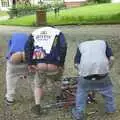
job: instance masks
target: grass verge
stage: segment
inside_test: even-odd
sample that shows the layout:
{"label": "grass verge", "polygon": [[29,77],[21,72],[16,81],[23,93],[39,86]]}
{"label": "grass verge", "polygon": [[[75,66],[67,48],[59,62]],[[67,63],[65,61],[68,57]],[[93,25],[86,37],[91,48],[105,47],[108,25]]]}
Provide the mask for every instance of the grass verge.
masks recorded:
{"label": "grass verge", "polygon": [[[120,4],[114,4],[111,3],[107,4],[102,4],[94,5],[84,6],[76,8],[72,8],[68,9],[60,10],[60,14],[56,16],[55,15],[53,11],[51,12],[47,12],[47,24],[52,25],[56,25],[73,24],[119,24],[120,22]],[[35,26],[36,24],[36,17],[35,15],[31,15],[29,16],[19,17],[12,19],[11,19],[4,21],[0,21],[0,24],[5,25],[10,25],[27,26]]]}

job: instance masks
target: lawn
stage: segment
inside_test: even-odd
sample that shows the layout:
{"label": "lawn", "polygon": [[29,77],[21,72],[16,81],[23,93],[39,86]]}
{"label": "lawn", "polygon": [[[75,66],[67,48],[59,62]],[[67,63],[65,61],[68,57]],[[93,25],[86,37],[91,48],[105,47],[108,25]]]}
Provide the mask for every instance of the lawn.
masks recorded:
{"label": "lawn", "polygon": [[7,12],[3,11],[0,11],[0,16],[7,16],[8,15]]}
{"label": "lawn", "polygon": [[[55,16],[54,12],[53,11],[49,12],[47,12],[47,24],[52,25],[56,25],[73,24],[115,24],[120,23],[120,4],[114,4],[111,3],[107,4],[101,4],[95,5],[83,6],[75,8],[71,8],[62,10],[61,9],[59,15]],[[8,25],[12,25],[35,26],[36,24],[36,17],[35,15],[31,15],[29,16],[20,17],[13,19],[12,19],[5,21],[0,21],[0,24]]]}

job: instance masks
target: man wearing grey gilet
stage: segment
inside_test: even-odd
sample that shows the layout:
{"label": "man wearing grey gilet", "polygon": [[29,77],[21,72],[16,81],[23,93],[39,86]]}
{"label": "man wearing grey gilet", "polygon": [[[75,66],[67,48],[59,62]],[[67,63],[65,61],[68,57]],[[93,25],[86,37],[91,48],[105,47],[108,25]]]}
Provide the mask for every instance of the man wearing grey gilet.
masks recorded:
{"label": "man wearing grey gilet", "polygon": [[112,62],[114,59],[113,55],[112,50],[109,46],[107,42],[103,40],[92,40],[90,41],[86,41],[79,44],[77,50],[74,60],[75,68],[77,68],[79,75],[79,80],[77,85],[76,102],[75,108],[72,109],[72,114],[74,119],[77,120],[85,120],[86,116],[85,115],[85,111],[86,105],[87,95],[89,91],[96,91],[100,93],[103,97],[105,102],[105,112],[110,113],[111,113],[115,112],[116,108],[115,106],[114,99],[112,91],[112,84],[111,80],[109,76],[109,70],[112,64]]}

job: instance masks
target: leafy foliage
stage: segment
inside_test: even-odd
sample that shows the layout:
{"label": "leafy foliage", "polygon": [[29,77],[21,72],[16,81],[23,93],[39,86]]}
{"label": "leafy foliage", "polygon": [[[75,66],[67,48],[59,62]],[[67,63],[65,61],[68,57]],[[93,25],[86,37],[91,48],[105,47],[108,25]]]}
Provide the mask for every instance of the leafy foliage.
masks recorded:
{"label": "leafy foliage", "polygon": [[18,5],[15,7],[10,8],[10,11],[9,9],[8,14],[10,15],[10,19],[11,18],[27,15],[34,14],[37,9],[39,9],[39,6],[35,6],[25,5]]}
{"label": "leafy foliage", "polygon": [[112,1],[110,0],[88,0],[88,2],[99,3],[110,3]]}

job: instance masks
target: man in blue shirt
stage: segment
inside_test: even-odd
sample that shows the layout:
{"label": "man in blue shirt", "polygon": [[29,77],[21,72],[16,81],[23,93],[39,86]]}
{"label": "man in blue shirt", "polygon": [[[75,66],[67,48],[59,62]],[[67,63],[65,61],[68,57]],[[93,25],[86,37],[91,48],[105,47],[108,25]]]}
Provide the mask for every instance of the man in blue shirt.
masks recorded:
{"label": "man in blue shirt", "polygon": [[112,51],[108,44],[103,40],[90,40],[92,41],[87,41],[80,43],[77,49],[77,50],[74,61],[75,65],[75,68],[77,68],[80,78],[79,76],[79,81],[77,86],[76,101],[76,105],[74,109],[72,111],[73,118],[76,120],[85,120],[85,111],[86,105],[87,95],[89,91],[96,91],[100,93],[103,97],[105,102],[105,110],[107,113],[111,113],[115,112],[116,108],[115,106],[114,99],[112,91],[112,84],[111,80],[109,76],[109,70],[112,64],[112,62],[114,59]]}
{"label": "man in blue shirt", "polygon": [[20,76],[24,76],[25,72],[26,74],[28,70],[27,68],[27,64],[25,64],[24,48],[25,44],[28,39],[28,35],[24,33],[13,33],[10,40],[8,42],[8,48],[6,58],[7,61],[6,66],[6,94],[5,96],[7,104],[11,104],[14,103],[15,99],[14,96],[15,98],[15,91],[17,82],[20,77]]}

